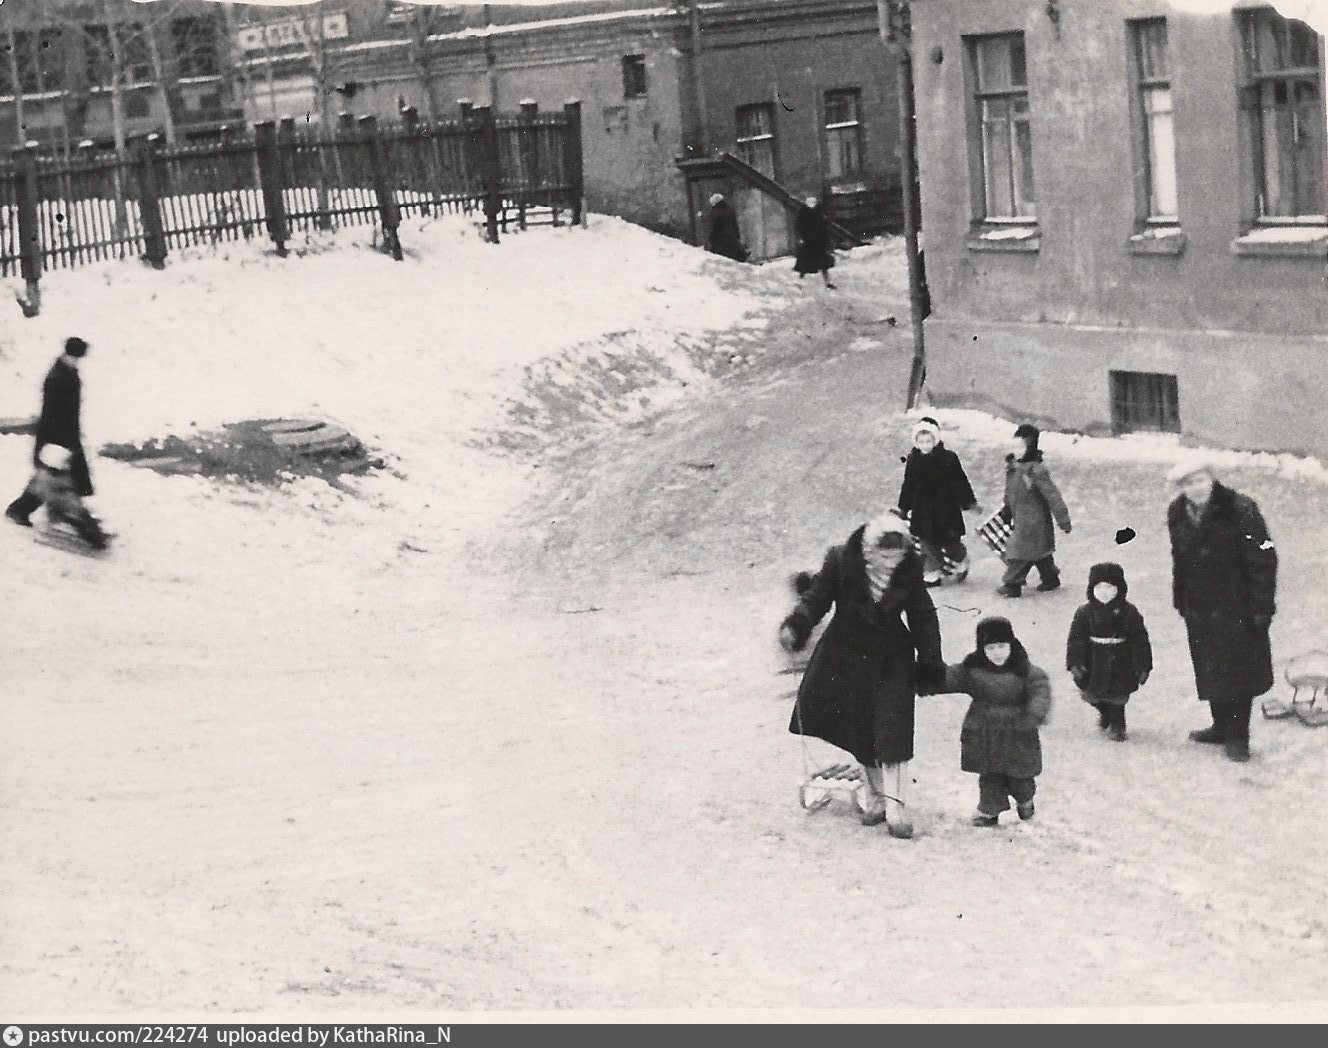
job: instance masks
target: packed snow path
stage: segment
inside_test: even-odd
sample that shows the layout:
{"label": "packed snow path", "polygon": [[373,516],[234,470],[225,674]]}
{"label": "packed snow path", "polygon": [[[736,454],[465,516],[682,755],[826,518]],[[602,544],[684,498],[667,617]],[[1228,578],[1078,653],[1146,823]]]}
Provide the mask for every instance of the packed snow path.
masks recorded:
{"label": "packed snow path", "polygon": [[[5,930],[0,998],[29,1013],[123,1015],[175,1011],[315,1016],[448,1010],[907,1009],[1278,1003],[1321,997],[1328,960],[1322,796],[1328,733],[1254,718],[1254,762],[1239,767],[1184,737],[1205,719],[1191,686],[1182,630],[1169,607],[1163,446],[1048,438],[1043,444],[1076,523],[1062,550],[1065,589],[1000,603],[996,560],[980,552],[968,583],[938,591],[946,658],[963,657],[980,613],[1005,613],[1057,687],[1034,823],[971,828],[976,778],[958,771],[959,696],[919,700],[913,842],[861,827],[843,803],[809,816],[796,805],[800,748],[786,731],[794,683],[773,641],[790,574],[895,496],[910,422],[899,413],[908,360],[907,335],[878,322],[900,290],[897,252],[838,272],[841,293],[776,291],[791,274],[705,262],[714,287],[750,281],[773,326],[717,325],[700,349],[740,358],[723,381],[695,381],[672,409],[545,452],[524,505],[467,517],[464,552],[440,508],[464,501],[438,462],[414,485],[383,478],[354,499],[308,485],[282,495],[241,492],[99,463],[106,514],[131,539],[105,563],[34,548],[17,528],[0,532],[8,580],[0,774],[0,912]],[[1091,562],[1120,559],[1153,635],[1159,668],[1129,708],[1131,740],[1107,742],[1061,670],[1066,630]],[[1238,459],[1228,479],[1259,500],[1282,555],[1276,664],[1321,640],[1328,486],[1281,464]],[[489,428],[493,446],[537,447],[586,387],[575,361],[533,374],[521,410]],[[958,450],[985,506],[997,504],[1006,423],[941,410],[948,444]],[[403,384],[396,434],[426,447],[428,391]],[[20,484],[26,441],[0,437],[7,482]],[[470,451],[493,473],[529,478],[505,453]],[[374,374],[394,364],[387,340],[361,350]],[[681,388],[655,357],[640,379]],[[1116,529],[1129,525],[1139,538],[1118,547]],[[337,366],[357,373],[350,345]]]}

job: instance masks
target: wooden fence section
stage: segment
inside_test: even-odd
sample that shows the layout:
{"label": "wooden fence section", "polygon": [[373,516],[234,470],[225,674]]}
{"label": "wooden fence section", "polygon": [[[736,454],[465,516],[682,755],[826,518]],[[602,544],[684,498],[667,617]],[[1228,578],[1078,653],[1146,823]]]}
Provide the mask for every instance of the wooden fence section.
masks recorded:
{"label": "wooden fence section", "polygon": [[483,214],[489,239],[495,241],[513,225],[581,223],[583,188],[580,103],[570,103],[557,113],[540,113],[533,104],[523,105],[519,115],[497,116],[486,108],[462,104],[457,119],[427,126],[409,109],[399,125],[380,129],[375,118],[342,115],[335,128],[298,129],[293,119],[256,124],[252,139],[163,149],[156,134],[134,142],[126,157],[81,149],[68,163],[38,156],[35,146],[20,147],[0,167],[0,276],[22,275],[32,313],[39,305],[38,281],[43,270],[135,256],[160,269],[171,249],[267,235],[283,257],[293,232],[374,223],[382,229],[384,249],[401,259],[398,229],[402,215]]}

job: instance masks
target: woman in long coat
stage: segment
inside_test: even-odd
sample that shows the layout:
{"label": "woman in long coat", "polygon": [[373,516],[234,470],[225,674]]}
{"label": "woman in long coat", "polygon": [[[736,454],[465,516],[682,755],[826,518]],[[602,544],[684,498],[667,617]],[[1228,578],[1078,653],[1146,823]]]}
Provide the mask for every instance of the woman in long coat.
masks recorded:
{"label": "woman in long coat", "polygon": [[741,235],[736,213],[722,194],[716,193],[710,197],[711,208],[709,231],[705,247],[709,251],[742,262],[747,260],[749,253],[741,241]]}
{"label": "woman in long coat", "polygon": [[1190,461],[1173,469],[1168,478],[1181,489],[1167,513],[1173,565],[1173,605],[1185,621],[1199,700],[1209,703],[1212,726],[1189,733],[1193,741],[1224,745],[1228,758],[1242,762],[1249,759],[1249,725],[1253,699],[1268,691],[1274,683],[1269,633],[1276,606],[1277,553],[1256,502],[1218,482],[1210,465]]}
{"label": "woman in long coat", "polygon": [[830,280],[829,271],[835,264],[830,235],[823,204],[814,196],[808,196],[795,217],[794,230],[796,242],[795,269],[800,278],[810,273],[821,272],[826,288],[835,289]]}
{"label": "woman in long coat", "polygon": [[893,836],[912,836],[903,805],[908,763],[913,755],[914,707],[918,687],[935,691],[944,675],[936,610],[922,579],[920,559],[913,551],[907,525],[894,514],[884,514],[851,533],[847,541],[828,550],[821,568],[781,627],[780,638],[787,650],[800,651],[832,605],[836,608],[808,663],[795,704],[789,731],[820,738],[852,754],[864,767],[873,797],[862,818],[867,826],[886,822]]}

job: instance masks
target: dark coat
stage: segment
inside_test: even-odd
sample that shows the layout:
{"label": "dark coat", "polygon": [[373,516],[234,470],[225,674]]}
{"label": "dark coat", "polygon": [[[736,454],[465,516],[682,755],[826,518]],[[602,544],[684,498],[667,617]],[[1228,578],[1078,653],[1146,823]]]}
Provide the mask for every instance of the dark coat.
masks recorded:
{"label": "dark coat", "polygon": [[800,686],[789,729],[793,733],[817,737],[850,752],[862,763],[894,764],[912,759],[917,664],[939,671],[942,657],[936,610],[922,579],[921,560],[908,550],[878,602],[872,600],[862,550],[863,529],[859,527],[843,545],[830,548],[821,569],[786,621],[802,644],[833,604],[835,612],[810,658]]}
{"label": "dark coat", "polygon": [[947,666],[944,691],[969,695],[972,699],[961,728],[961,767],[963,771],[981,774],[1002,774],[1019,778],[1033,778],[1042,772],[1042,758],[1038,728],[1047,720],[1051,702],[1051,689],[1047,673],[1029,662],[1021,645],[1016,642],[1006,667],[995,668],[980,651],[972,653],[960,664]]}
{"label": "dark coat", "polygon": [[1040,454],[1035,453],[1036,457],[1017,460],[1007,455],[1004,499],[1013,514],[1012,533],[1006,545],[1005,555],[1006,561],[1038,561],[1050,555],[1056,550],[1053,520],[1065,530],[1070,527],[1070,517],[1062,496],[1041,459]]}
{"label": "dark coat", "polygon": [[1125,599],[1124,587],[1109,604],[1103,604],[1091,596],[1091,582],[1089,601],[1077,609],[1073,617],[1067,641],[1066,669],[1081,669],[1087,672],[1080,686],[1085,698],[1093,702],[1112,698],[1124,700],[1141,686],[1141,680],[1151,673],[1153,666],[1151,642],[1142,616],[1135,606]]}
{"label": "dark coat", "polygon": [[1256,502],[1220,484],[1216,484],[1198,522],[1193,521],[1184,495],[1171,502],[1167,516],[1173,563],[1173,605],[1185,620],[1199,699],[1223,704],[1264,694],[1274,683],[1268,627],[1276,610],[1275,598],[1278,557]]}
{"label": "dark coat", "polygon": [[42,449],[50,443],[70,449],[71,454],[70,474],[78,494],[85,497],[93,494],[89,468],[81,441],[81,379],[77,367],[70,364],[62,356],[56,360],[48,372],[43,385],[42,406],[36,429],[33,462],[36,467]]}
{"label": "dark coat", "polygon": [[959,540],[965,533],[963,512],[976,506],[976,498],[958,456],[939,442],[926,454],[915,447],[908,456],[898,502],[900,512],[908,517],[912,534],[924,541],[945,545]]}
{"label": "dark coat", "polygon": [[748,257],[747,249],[743,246],[736,213],[726,200],[721,200],[711,207],[709,232],[705,246],[708,251],[739,261],[746,261]]}
{"label": "dark coat", "polygon": [[814,273],[831,268],[836,264],[823,203],[819,203],[814,209],[803,204],[795,215],[794,230],[796,242],[795,271],[804,274]]}

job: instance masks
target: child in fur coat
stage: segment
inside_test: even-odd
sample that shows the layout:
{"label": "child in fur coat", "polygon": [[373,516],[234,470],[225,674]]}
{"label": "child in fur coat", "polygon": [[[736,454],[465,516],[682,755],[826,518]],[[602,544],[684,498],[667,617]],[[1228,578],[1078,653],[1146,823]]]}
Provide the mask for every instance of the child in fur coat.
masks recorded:
{"label": "child in fur coat", "polygon": [[963,513],[976,508],[977,500],[958,456],[941,442],[939,425],[933,417],[922,417],[913,430],[913,447],[905,461],[905,470],[898,501],[899,514],[909,520],[911,533],[918,542],[924,558],[924,582],[929,586],[939,586],[946,577],[962,583],[968,574],[968,554],[962,539],[965,533]]}
{"label": "child in fur coat", "polygon": [[1147,681],[1153,666],[1150,638],[1141,613],[1126,598],[1128,590],[1123,570],[1118,563],[1102,562],[1090,567],[1086,603],[1075,611],[1068,637],[1066,664],[1084,700],[1099,710],[1099,729],[1106,730],[1112,740],[1120,742],[1127,738],[1125,708],[1130,696]]}
{"label": "child in fur coat", "polygon": [[1039,727],[1048,720],[1052,691],[1047,673],[1030,662],[1008,619],[990,616],[977,623],[975,649],[959,664],[946,666],[944,692],[968,694],[972,699],[961,728],[961,769],[978,775],[979,802],[971,823],[979,827],[996,827],[1001,812],[1009,810],[1009,798],[1013,797],[1021,820],[1034,818],[1035,777],[1043,771]]}

